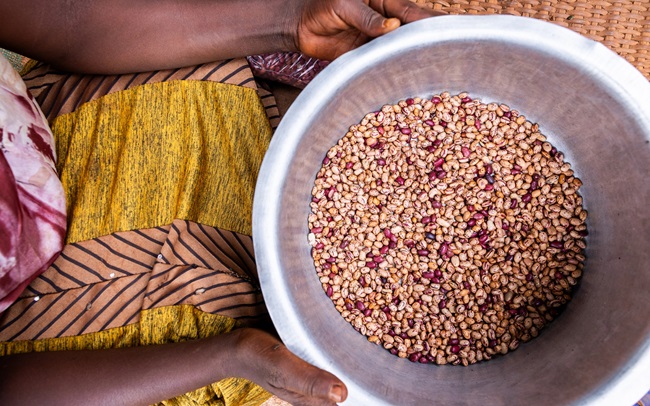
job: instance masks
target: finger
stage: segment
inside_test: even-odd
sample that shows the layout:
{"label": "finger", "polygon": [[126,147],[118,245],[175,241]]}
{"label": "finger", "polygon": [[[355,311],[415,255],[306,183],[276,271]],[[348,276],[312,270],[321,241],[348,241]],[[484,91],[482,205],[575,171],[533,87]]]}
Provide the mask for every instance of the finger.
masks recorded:
{"label": "finger", "polygon": [[387,33],[397,28],[401,25],[400,20],[396,18],[387,18],[383,16],[378,12],[361,1],[356,0],[354,1],[347,1],[339,2],[340,6],[340,16],[346,23],[355,28],[364,34],[370,37],[377,37]]}
{"label": "finger", "polygon": [[325,400],[338,403],[344,401],[347,396],[347,389],[341,380],[332,374],[308,363],[296,356],[284,347],[278,350],[278,354],[279,358],[275,366],[280,374],[274,374],[278,381],[270,384],[281,387],[299,397]]}
{"label": "finger", "polygon": [[408,23],[434,16],[443,15],[444,13],[433,10],[429,8],[422,7],[409,0],[371,0],[371,7],[377,10],[383,10],[385,15],[390,17],[394,17],[398,19],[403,23]]}

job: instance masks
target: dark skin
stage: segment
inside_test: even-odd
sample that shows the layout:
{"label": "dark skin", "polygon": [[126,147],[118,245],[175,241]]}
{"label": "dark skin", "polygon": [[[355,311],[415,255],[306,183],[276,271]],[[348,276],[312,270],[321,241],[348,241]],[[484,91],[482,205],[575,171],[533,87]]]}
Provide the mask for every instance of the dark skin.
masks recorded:
{"label": "dark skin", "polygon": [[[180,67],[241,56],[280,51],[299,51],[313,57],[330,60],[406,23],[437,14],[404,0],[159,0],[154,3],[144,0],[5,0],[0,2],[0,47],[49,63],[59,69],[83,73],[112,74]],[[147,405],[179,395],[228,377],[241,377],[253,381],[279,397],[295,405],[332,405],[347,398],[346,385],[333,375],[307,363],[293,354],[274,336],[261,330],[245,328],[214,337],[186,342],[134,348],[21,354],[3,357],[0,361],[0,405],[77,405]]]}

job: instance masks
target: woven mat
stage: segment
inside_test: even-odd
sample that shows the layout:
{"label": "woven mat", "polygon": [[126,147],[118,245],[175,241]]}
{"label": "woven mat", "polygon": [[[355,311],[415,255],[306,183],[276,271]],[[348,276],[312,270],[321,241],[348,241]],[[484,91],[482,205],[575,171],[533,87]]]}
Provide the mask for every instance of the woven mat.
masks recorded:
{"label": "woven mat", "polygon": [[571,29],[589,38],[602,43],[626,59],[650,80],[650,0],[613,0],[609,1],[597,0],[447,0],[412,0],[419,4],[424,4],[434,9],[452,14],[505,14],[535,18],[548,21]]}

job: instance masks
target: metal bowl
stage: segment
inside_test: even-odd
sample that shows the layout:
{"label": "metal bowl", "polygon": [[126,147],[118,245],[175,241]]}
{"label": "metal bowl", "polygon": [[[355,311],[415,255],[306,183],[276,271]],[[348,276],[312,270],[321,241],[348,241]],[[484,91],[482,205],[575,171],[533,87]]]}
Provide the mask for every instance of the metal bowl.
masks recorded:
{"label": "metal bowl", "polygon": [[[302,358],[337,375],[348,385],[349,397],[345,404],[364,405],[524,405],[633,404],[650,388],[650,216],[650,84],[637,70],[605,47],[564,28],[536,20],[509,16],[444,16],[409,24],[336,60],[301,93],[284,118],[275,135],[262,166],[255,195],[253,226],[256,256],[265,300],[275,325],[286,345]],[[307,216],[314,178],[328,149],[345,134],[348,127],[384,104],[417,95],[426,96],[443,91],[466,92],[485,101],[501,101],[524,113],[531,121],[538,122],[550,141],[561,150],[585,184],[581,189],[589,216],[588,258],[582,282],[567,310],[538,337],[507,356],[466,367],[415,364],[392,355],[368,341],[343,320],[321,288],[309,253]]]}

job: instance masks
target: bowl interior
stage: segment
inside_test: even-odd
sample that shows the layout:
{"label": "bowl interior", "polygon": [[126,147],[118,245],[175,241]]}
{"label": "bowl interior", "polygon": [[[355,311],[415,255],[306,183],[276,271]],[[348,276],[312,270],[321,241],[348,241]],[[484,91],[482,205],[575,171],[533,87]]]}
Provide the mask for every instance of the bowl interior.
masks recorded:
{"label": "bowl interior", "polygon": [[[338,59],[319,75],[298,98],[280,125],[261,170],[254,206],[254,234],[256,254],[264,295],[275,325],[288,347],[305,359],[336,374],[349,386],[349,404],[493,404],[561,404],[604,403],[614,400],[634,403],[650,385],[639,376],[649,377],[650,302],[647,298],[650,286],[650,216],[644,204],[650,201],[650,86],[640,73],[602,46],[549,23],[514,17],[452,17],[432,18],[406,26]],[[584,184],[581,190],[589,216],[588,259],[581,285],[565,312],[537,338],[504,357],[466,367],[419,365],[396,357],[370,343],[343,319],[323,292],[314,269],[307,240],[307,219],[314,178],[328,149],[367,113],[410,96],[428,97],[442,91],[465,92],[486,102],[503,102],[540,125],[541,131],[563,152]]]}

